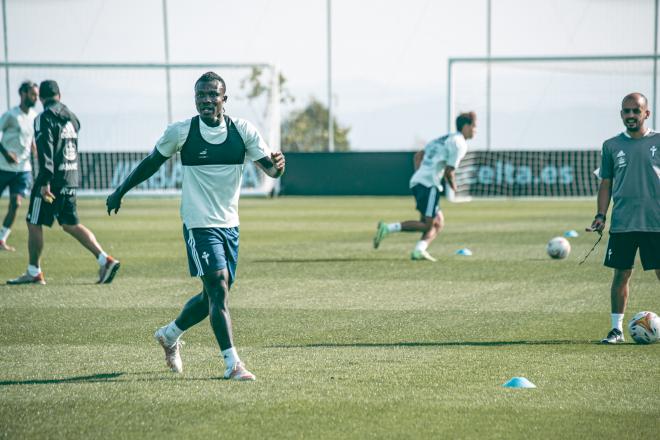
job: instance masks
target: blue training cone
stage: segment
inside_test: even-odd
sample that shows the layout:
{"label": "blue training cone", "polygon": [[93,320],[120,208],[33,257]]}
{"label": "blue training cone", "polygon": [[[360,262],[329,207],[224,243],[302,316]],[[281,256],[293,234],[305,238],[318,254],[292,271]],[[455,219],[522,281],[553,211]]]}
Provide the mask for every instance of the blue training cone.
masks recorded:
{"label": "blue training cone", "polygon": [[526,378],[524,377],[514,377],[511,379],[502,385],[502,386],[512,388],[536,388],[536,385],[535,385]]}
{"label": "blue training cone", "polygon": [[574,230],[569,230],[564,233],[564,237],[569,238],[575,238],[579,236],[578,232]]}
{"label": "blue training cone", "polygon": [[466,248],[463,248],[456,251],[456,254],[462,256],[472,256],[472,252],[470,249]]}

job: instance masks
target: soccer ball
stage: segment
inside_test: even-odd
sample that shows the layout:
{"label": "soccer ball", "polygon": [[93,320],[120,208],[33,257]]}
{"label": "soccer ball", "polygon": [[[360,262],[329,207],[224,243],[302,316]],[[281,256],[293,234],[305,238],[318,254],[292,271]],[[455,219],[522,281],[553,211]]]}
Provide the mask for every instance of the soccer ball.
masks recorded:
{"label": "soccer ball", "polygon": [[642,344],[649,344],[657,342],[660,340],[660,318],[655,313],[647,311],[643,311],[638,313],[629,321],[628,326],[629,332],[635,342]]}
{"label": "soccer ball", "polygon": [[569,242],[563,237],[555,237],[548,242],[546,250],[549,256],[554,259],[563,259],[567,257],[571,251],[571,247]]}

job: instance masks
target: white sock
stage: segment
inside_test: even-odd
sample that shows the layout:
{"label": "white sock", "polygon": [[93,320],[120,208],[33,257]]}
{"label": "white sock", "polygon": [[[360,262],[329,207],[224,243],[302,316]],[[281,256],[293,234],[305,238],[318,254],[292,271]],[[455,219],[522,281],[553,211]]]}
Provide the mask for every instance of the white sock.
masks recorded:
{"label": "white sock", "polygon": [[3,226],[1,230],[0,231],[0,241],[6,241],[9,236],[11,232],[11,229]]}
{"label": "white sock", "polygon": [[28,265],[27,272],[29,275],[34,277],[35,276],[39,275],[41,272],[41,271],[40,267],[31,265]]}
{"label": "white sock", "polygon": [[97,258],[98,264],[101,266],[105,266],[105,265],[107,261],[107,257],[108,255],[103,251],[101,251]]}
{"label": "white sock", "polygon": [[180,337],[184,332],[184,330],[179,329],[177,325],[176,326],[175,321],[172,321],[166,326],[165,331],[165,337],[169,343],[170,342],[175,343]]}
{"label": "white sock", "polygon": [[615,313],[611,313],[611,318],[612,328],[615,328],[622,332],[623,332],[623,323],[624,315],[622,312],[621,314]]}
{"label": "white sock", "polygon": [[428,248],[428,244],[426,241],[422,240],[421,240],[419,241],[418,241],[415,247],[415,251],[424,251]]}
{"label": "white sock", "polygon": [[390,223],[392,224],[387,224],[387,226],[388,232],[392,233],[393,232],[400,232],[401,230],[401,223]]}
{"label": "white sock", "polygon": [[238,356],[237,351],[235,347],[231,347],[228,349],[224,350],[221,352],[225,363],[226,368],[233,368],[233,367],[237,362],[241,362]]}

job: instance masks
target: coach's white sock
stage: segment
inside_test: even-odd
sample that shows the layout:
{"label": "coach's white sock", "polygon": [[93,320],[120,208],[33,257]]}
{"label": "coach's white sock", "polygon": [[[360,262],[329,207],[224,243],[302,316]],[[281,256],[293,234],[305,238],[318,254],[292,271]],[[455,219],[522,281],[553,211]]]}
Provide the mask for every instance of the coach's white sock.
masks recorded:
{"label": "coach's white sock", "polygon": [[41,272],[41,271],[40,267],[31,265],[28,265],[27,271],[29,275],[34,277],[35,276],[39,275]]}
{"label": "coach's white sock", "polygon": [[392,233],[393,232],[400,232],[401,230],[401,223],[390,223],[392,224],[387,224],[387,226],[388,232]]}
{"label": "coach's white sock", "polygon": [[428,244],[426,241],[422,240],[421,240],[419,241],[418,241],[415,247],[415,251],[420,251],[420,252],[424,251],[428,248]]}
{"label": "coach's white sock", "polygon": [[108,255],[103,251],[101,251],[97,258],[98,264],[101,266],[105,266],[105,265],[107,262],[107,257]]}
{"label": "coach's white sock", "polygon": [[238,356],[237,351],[234,346],[229,348],[229,349],[224,350],[221,352],[225,363],[226,368],[231,368],[238,362],[240,362],[240,358]]}
{"label": "coach's white sock", "polygon": [[181,330],[175,323],[175,321],[172,321],[166,326],[165,331],[165,337],[169,343],[170,342],[175,343],[180,337],[184,332],[184,330]]}
{"label": "coach's white sock", "polygon": [[9,236],[11,232],[11,229],[3,226],[1,230],[0,231],[0,241],[6,241]]}
{"label": "coach's white sock", "polygon": [[622,332],[623,332],[623,323],[624,315],[622,312],[621,314],[615,313],[611,313],[611,318],[612,328],[615,328]]}

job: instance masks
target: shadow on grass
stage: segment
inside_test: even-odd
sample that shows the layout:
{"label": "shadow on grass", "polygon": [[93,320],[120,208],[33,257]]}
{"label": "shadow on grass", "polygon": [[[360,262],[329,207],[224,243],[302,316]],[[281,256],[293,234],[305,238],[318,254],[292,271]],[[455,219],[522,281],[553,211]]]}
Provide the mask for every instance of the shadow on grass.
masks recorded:
{"label": "shadow on grass", "polygon": [[110,382],[115,382],[115,379],[125,374],[122,372],[117,372],[113,373],[105,373],[86,376],[78,376],[66,378],[54,379],[37,379],[13,381],[0,381],[0,386],[15,385],[55,384],[78,383]]}
{"label": "shadow on grass", "polygon": [[255,259],[249,261],[256,263],[321,263],[344,262],[364,262],[385,261],[392,262],[399,261],[401,258],[374,258],[370,257],[366,258],[355,258],[341,257],[339,258],[321,258],[297,259],[293,258],[271,259]]}
{"label": "shadow on grass", "polygon": [[[0,381],[0,386],[23,385],[41,385],[64,384],[92,383],[145,382],[196,381],[219,381],[226,382],[223,376],[199,377],[188,377],[178,374],[161,371],[148,371],[150,372],[126,373],[122,372],[112,373],[107,373],[85,376],[80,376],[56,379],[39,379],[8,381]],[[117,379],[123,376],[123,379]],[[138,377],[140,376],[148,376],[146,377]],[[165,378],[163,374],[167,375]]]}
{"label": "shadow on grass", "polygon": [[347,347],[362,348],[385,347],[434,347],[457,346],[494,347],[506,346],[529,345],[529,346],[540,345],[600,345],[599,341],[579,340],[516,340],[512,341],[451,341],[429,342],[404,342],[382,343],[318,343],[294,345],[279,345],[269,346],[269,348],[338,348]]}

